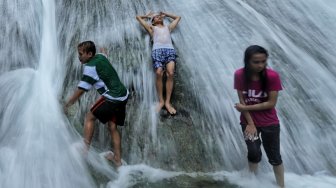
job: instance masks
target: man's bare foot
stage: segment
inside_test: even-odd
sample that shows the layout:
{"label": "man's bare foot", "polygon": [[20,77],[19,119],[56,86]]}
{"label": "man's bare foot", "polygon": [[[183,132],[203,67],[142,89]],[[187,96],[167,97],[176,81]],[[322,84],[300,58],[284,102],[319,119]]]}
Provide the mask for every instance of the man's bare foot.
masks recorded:
{"label": "man's bare foot", "polygon": [[173,107],[172,106],[170,103],[165,103],[165,106],[167,110],[170,115],[176,115],[176,109]]}
{"label": "man's bare foot", "polygon": [[161,102],[158,102],[156,108],[156,112],[159,113],[163,107],[164,106],[164,102],[163,101],[159,101]]}
{"label": "man's bare foot", "polygon": [[122,164],[120,157],[115,156],[113,152],[108,152],[105,156],[106,159],[114,163],[116,167],[120,167]]}

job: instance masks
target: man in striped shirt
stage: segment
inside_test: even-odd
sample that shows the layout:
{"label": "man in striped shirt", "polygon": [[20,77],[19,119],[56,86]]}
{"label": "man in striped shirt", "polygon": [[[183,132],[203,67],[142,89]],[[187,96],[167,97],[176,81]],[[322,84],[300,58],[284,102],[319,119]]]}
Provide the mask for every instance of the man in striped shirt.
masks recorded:
{"label": "man in striped shirt", "polygon": [[120,80],[115,69],[112,66],[104,54],[96,54],[96,49],[95,44],[91,41],[86,41],[78,44],[78,53],[80,62],[84,65],[84,70],[82,78],[78,86],[78,88],[70,98],[65,105],[65,110],[77,101],[84,92],[88,91],[93,87],[97,90],[101,97],[92,107],[88,113],[86,114],[84,128],[84,142],[88,151],[93,135],[94,129],[94,121],[97,119],[104,124],[108,122],[113,143],[114,155],[109,154],[106,158],[112,161],[119,167],[121,164],[121,142],[120,135],[117,129],[117,125],[123,126],[125,118],[125,110],[129,92]]}

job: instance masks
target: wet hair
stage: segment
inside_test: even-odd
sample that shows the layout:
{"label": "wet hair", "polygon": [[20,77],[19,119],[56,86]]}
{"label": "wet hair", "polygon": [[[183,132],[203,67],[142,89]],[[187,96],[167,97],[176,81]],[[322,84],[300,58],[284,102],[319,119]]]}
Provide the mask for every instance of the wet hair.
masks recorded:
{"label": "wet hair", "polygon": [[[250,61],[251,57],[255,54],[265,54],[267,59],[269,55],[267,50],[264,48],[260,46],[256,45],[251,45],[245,50],[244,61],[244,82],[246,90],[248,90],[251,79],[252,74],[250,70]],[[266,92],[267,90],[267,81],[268,83],[266,68],[264,70],[259,73],[261,83],[261,87],[262,91]]]}
{"label": "wet hair", "polygon": [[85,42],[80,42],[82,43],[78,44],[78,48],[83,48],[83,51],[86,53],[92,52],[93,57],[96,53],[96,47],[94,43],[95,42],[89,41],[83,41]]}
{"label": "wet hair", "polygon": [[154,16],[153,16],[151,20],[151,23],[154,27],[155,25],[154,24],[154,20],[157,16],[161,16],[158,14]]}

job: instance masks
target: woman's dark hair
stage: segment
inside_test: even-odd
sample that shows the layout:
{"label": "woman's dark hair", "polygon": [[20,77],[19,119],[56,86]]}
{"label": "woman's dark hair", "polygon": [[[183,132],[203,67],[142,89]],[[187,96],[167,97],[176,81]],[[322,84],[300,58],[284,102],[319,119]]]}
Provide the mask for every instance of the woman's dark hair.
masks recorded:
{"label": "woman's dark hair", "polygon": [[154,24],[154,19],[159,16],[161,15],[156,15],[152,17],[151,22],[154,27],[156,24]]}
{"label": "woman's dark hair", "polygon": [[80,42],[82,43],[78,44],[78,48],[83,48],[83,51],[87,53],[92,52],[93,57],[96,53],[96,48],[94,42],[90,41],[83,41],[85,42]]}
{"label": "woman's dark hair", "polygon": [[[260,46],[256,45],[251,45],[245,50],[244,61],[244,82],[246,90],[248,90],[249,85],[251,81],[251,76],[250,65],[249,67],[251,57],[255,54],[265,54],[267,58],[269,56],[268,51],[264,48]],[[266,68],[264,70],[259,73],[260,79],[262,85],[261,89],[265,92],[267,89],[267,81],[268,83]]]}
{"label": "woman's dark hair", "polygon": [[155,16],[153,16],[151,20],[151,23],[154,27],[155,25],[154,24],[154,20]]}

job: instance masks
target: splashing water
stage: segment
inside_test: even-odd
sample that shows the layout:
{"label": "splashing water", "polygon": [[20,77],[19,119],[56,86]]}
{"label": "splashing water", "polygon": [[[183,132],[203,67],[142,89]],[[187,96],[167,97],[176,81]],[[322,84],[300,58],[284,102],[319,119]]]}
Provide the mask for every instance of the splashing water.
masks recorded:
{"label": "splashing water", "polygon": [[[58,47],[56,38],[54,4],[49,1],[43,1],[40,8],[43,10],[43,17],[40,60],[37,70],[27,68],[6,72],[0,76],[1,95],[5,99],[1,106],[1,137],[0,150],[1,154],[0,161],[0,183],[1,187],[34,187],[38,188],[53,187],[94,187],[95,185],[92,179],[79,149],[75,143],[80,141],[77,133],[71,128],[62,113],[58,98],[61,82],[59,75]],[[110,170],[110,174],[114,171]]]}

